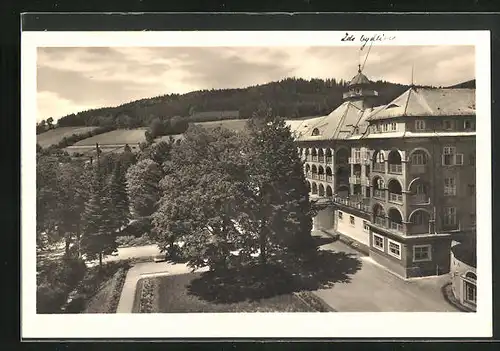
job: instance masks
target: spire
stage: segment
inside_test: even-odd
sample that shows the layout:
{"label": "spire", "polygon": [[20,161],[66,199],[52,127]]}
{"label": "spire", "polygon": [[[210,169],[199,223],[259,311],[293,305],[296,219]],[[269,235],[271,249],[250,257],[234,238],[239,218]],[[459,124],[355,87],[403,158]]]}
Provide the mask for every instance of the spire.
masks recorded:
{"label": "spire", "polygon": [[414,87],[414,64],[412,64],[411,77],[411,87]]}
{"label": "spire", "polygon": [[361,73],[361,64],[358,64],[358,73]]}

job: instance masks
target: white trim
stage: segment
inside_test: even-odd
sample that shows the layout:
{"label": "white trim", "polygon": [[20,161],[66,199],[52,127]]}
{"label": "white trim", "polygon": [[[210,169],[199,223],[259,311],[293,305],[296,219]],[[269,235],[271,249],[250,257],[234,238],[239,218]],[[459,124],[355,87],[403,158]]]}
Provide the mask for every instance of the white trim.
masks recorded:
{"label": "white trim", "polygon": [[[401,255],[402,247],[401,243],[395,241],[388,238],[388,248],[387,253],[392,256],[396,258],[401,259]],[[391,250],[390,245],[393,244],[394,244],[398,246],[399,248],[399,255],[392,253]]]}
{"label": "white trim", "polygon": [[[380,235],[373,233],[372,234],[372,246],[380,251],[385,252],[385,246],[384,237]],[[382,247],[376,246],[375,243],[375,237],[381,238],[382,240]]]}
{"label": "white trim", "polygon": [[355,225],[355,216],[351,215],[350,216],[350,225],[354,227]]}
{"label": "white trim", "polygon": [[[432,245],[430,244],[426,244],[424,245],[414,245],[412,251],[413,251],[413,255],[412,256],[413,262],[425,262],[432,261]],[[424,259],[418,259],[420,260],[415,259],[415,249],[418,248],[423,248],[426,247],[428,248],[428,258]]]}
{"label": "white trim", "polygon": [[[415,130],[417,131],[421,131],[426,130],[426,125],[425,120],[421,119],[417,119],[416,121],[415,119]],[[421,126],[424,128],[419,128],[419,126]]]}

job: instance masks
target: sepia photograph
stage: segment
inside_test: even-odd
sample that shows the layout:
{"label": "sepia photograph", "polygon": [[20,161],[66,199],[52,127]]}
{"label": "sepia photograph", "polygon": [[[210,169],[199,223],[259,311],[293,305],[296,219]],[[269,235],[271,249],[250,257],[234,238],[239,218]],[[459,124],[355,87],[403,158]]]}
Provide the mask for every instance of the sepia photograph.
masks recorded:
{"label": "sepia photograph", "polygon": [[[424,329],[433,322],[436,335],[458,333],[480,320],[491,327],[491,252],[490,199],[482,195],[490,189],[489,35],[481,32],[418,32],[350,33],[325,32],[313,39],[302,33],[293,36],[285,32],[244,34],[223,32],[205,33],[138,33],[108,37],[75,31],[65,38],[58,33],[25,33],[23,61],[23,182],[31,191],[23,196],[23,239],[23,316],[41,329],[44,320],[67,324],[67,333],[78,320],[100,334],[112,322],[115,330],[134,321],[152,337],[158,323],[177,327],[168,336],[188,336],[188,321],[206,325],[194,335],[249,335],[244,323],[251,323],[258,333],[282,323],[295,324],[285,335],[301,328],[305,333],[319,325],[316,336],[353,336],[338,331],[363,323],[359,333],[399,324],[400,333],[418,334],[411,318]],[[121,328],[122,337],[133,336]]]}

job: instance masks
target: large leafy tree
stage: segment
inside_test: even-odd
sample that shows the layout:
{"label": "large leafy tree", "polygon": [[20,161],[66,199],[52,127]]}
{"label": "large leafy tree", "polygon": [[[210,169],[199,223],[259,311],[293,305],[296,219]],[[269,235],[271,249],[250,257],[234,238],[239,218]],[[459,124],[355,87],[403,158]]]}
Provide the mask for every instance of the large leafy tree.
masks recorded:
{"label": "large leafy tree", "polygon": [[260,107],[249,122],[249,136],[244,155],[248,161],[248,168],[251,194],[246,200],[247,211],[248,215],[242,224],[247,232],[255,235],[258,243],[260,262],[264,265],[268,260],[269,254],[288,249],[297,250],[307,248],[311,243],[310,233],[312,228],[311,215],[311,207],[301,161],[297,153],[295,144],[289,128],[282,119],[274,115],[271,109],[264,105]]}
{"label": "large leafy tree", "polygon": [[[244,160],[241,156],[241,139],[235,133],[222,129],[207,131],[192,126],[188,131],[182,147],[177,147],[168,166],[169,172],[161,182],[162,196],[158,210],[152,216],[155,235],[160,247],[165,250],[173,247],[176,241],[184,242],[183,251],[191,266],[196,267],[208,265],[213,269],[222,269],[227,268],[231,251],[241,247],[243,233],[238,224],[240,217],[244,215],[241,211],[242,198],[244,194],[246,174]],[[245,256],[245,251],[240,253]]]}
{"label": "large leafy tree", "polygon": [[159,183],[162,177],[162,171],[159,165],[150,159],[144,159],[131,166],[126,173],[127,191],[132,215],[136,219],[140,219],[145,217],[149,218],[156,209],[158,200],[160,198]]}

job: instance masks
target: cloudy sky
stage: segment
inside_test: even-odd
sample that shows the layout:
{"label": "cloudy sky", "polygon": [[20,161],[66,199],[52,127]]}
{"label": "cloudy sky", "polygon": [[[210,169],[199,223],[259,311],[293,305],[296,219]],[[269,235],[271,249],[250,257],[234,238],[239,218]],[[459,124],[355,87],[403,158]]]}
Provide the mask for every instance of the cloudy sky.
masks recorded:
{"label": "cloudy sky", "polygon": [[[57,119],[62,116],[91,108],[114,106],[134,100],[171,93],[184,93],[198,89],[236,88],[265,83],[288,77],[350,79],[356,72],[358,63],[363,60],[368,48],[361,51],[355,47],[179,47],[108,47],[77,47],[73,48],[38,48],[37,67],[37,121],[51,116]],[[381,79],[397,83],[411,83],[411,66],[414,65],[414,80],[416,84],[447,86],[475,78],[474,46],[425,46],[391,47],[373,46],[363,72],[372,80]]]}

